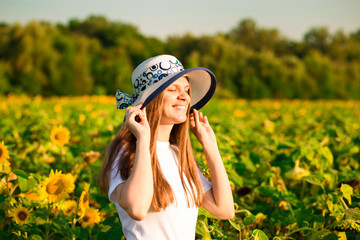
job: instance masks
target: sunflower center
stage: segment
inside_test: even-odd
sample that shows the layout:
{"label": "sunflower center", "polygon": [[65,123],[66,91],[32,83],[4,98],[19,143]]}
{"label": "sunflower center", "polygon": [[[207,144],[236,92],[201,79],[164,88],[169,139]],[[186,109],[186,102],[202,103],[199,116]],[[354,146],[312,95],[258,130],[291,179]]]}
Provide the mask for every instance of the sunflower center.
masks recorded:
{"label": "sunflower center", "polygon": [[69,206],[66,210],[66,213],[69,214],[73,212],[74,208],[73,206]]}
{"label": "sunflower center", "polygon": [[64,183],[61,179],[54,179],[48,183],[46,187],[46,191],[50,194],[54,195],[58,195],[63,192],[65,188]]}
{"label": "sunflower center", "polygon": [[2,157],[3,153],[3,151],[1,147],[0,148],[0,159]]}
{"label": "sunflower center", "polygon": [[26,216],[28,216],[26,212],[22,211],[20,211],[17,216],[18,216],[19,219],[23,221],[28,217]]}
{"label": "sunflower center", "polygon": [[84,216],[83,219],[84,222],[88,222],[89,221],[89,217],[88,216]]}
{"label": "sunflower center", "polygon": [[65,133],[63,132],[59,132],[55,134],[55,139],[59,141],[63,141],[65,138]]}
{"label": "sunflower center", "polygon": [[84,197],[83,202],[84,204],[88,202],[88,194],[85,194]]}

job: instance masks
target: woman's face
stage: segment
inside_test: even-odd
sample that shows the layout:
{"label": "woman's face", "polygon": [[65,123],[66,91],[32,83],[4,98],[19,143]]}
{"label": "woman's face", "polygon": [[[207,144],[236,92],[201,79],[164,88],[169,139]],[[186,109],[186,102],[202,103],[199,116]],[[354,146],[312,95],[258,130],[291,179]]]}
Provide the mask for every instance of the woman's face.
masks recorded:
{"label": "woman's face", "polygon": [[163,105],[162,116],[160,122],[160,124],[164,125],[177,124],[185,122],[187,118],[187,110],[189,106],[190,102],[190,98],[189,93],[190,86],[188,81],[186,77],[182,76],[168,87],[164,90],[163,101]]}

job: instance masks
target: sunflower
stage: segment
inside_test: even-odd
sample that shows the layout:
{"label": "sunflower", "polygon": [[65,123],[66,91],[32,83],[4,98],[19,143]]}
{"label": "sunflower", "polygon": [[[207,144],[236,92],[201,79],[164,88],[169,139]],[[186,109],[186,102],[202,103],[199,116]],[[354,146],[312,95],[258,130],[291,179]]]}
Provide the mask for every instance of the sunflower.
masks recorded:
{"label": "sunflower", "polygon": [[99,210],[91,207],[87,207],[89,208],[86,208],[85,214],[83,218],[78,221],[80,222],[82,227],[84,228],[88,227],[93,228],[95,224],[99,223],[100,221],[100,215]]}
{"label": "sunflower", "polygon": [[51,132],[50,136],[51,140],[54,144],[62,146],[68,143],[69,143],[70,134],[69,130],[61,125],[60,126],[51,130]]}
{"label": "sunflower", "polygon": [[11,167],[10,167],[11,165],[9,161],[5,160],[1,163],[0,164],[0,172],[3,173],[3,172],[7,174],[9,174],[11,171]]}
{"label": "sunflower", "polygon": [[3,177],[0,181],[0,194],[6,193],[7,194],[8,194],[8,190],[13,191],[11,190],[13,186],[13,185],[12,181],[17,179],[17,175],[13,174],[15,173],[10,173],[7,178],[5,177]]}
{"label": "sunflower", "polygon": [[7,146],[5,146],[4,141],[1,141],[0,146],[0,164],[2,167],[3,163],[8,163],[9,165],[8,159],[10,158],[7,148]]}
{"label": "sunflower", "polygon": [[82,154],[83,158],[86,163],[91,164],[95,162],[100,156],[100,153],[99,152],[91,151],[90,152],[84,153]]}
{"label": "sunflower", "polygon": [[14,208],[9,211],[9,214],[13,219],[16,223],[22,225],[28,223],[30,216],[31,210],[30,210],[19,205],[20,206],[18,206]]}
{"label": "sunflower", "polygon": [[71,174],[62,174],[61,171],[56,170],[55,173],[52,169],[49,177],[45,179],[42,185],[41,192],[42,195],[44,199],[46,199],[51,203],[60,201],[67,198],[69,195],[69,193],[73,191],[75,187],[74,183],[74,179]]}
{"label": "sunflower", "polygon": [[83,124],[86,119],[86,115],[84,114],[80,114],[79,117],[79,124],[82,125],[83,125]]}
{"label": "sunflower", "polygon": [[54,163],[55,161],[55,157],[51,156],[49,156],[49,155],[45,153],[45,154],[42,155],[40,159],[44,162],[50,164]]}
{"label": "sunflower", "polygon": [[63,206],[62,209],[63,213],[67,216],[70,216],[76,211],[77,203],[75,200],[69,200],[65,201]]}
{"label": "sunflower", "polygon": [[88,208],[89,204],[90,197],[89,194],[89,188],[90,184],[89,183],[85,183],[85,186],[83,192],[82,192],[80,197],[79,204],[78,208],[79,210],[78,214],[80,215],[80,220],[83,216],[84,218],[85,210]]}

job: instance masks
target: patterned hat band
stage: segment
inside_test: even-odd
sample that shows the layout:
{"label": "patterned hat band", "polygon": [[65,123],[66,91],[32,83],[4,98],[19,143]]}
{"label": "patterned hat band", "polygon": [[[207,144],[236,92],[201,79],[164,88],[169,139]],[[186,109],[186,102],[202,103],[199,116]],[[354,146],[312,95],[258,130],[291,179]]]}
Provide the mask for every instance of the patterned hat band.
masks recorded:
{"label": "patterned hat band", "polygon": [[118,88],[115,95],[116,99],[117,109],[125,109],[129,106],[134,102],[134,98],[131,95],[121,92]]}
{"label": "patterned hat band", "polygon": [[128,94],[124,93],[117,89],[116,95],[117,109],[124,109],[133,104],[142,93],[146,91],[149,87],[157,83],[163,79],[169,76],[179,72],[184,71],[183,64],[175,58],[171,59],[155,63],[146,69],[146,70],[139,74],[134,76],[136,69],[135,69],[132,80],[133,86],[133,94],[132,96]]}

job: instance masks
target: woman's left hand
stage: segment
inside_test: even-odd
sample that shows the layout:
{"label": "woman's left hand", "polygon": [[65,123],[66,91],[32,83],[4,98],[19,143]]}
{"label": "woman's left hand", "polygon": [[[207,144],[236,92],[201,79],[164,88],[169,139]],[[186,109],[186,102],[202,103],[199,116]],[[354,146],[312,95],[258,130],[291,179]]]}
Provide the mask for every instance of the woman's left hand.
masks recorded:
{"label": "woman's left hand", "polygon": [[190,114],[190,128],[193,133],[201,144],[204,146],[204,144],[213,143],[217,144],[216,143],[216,138],[214,133],[210,125],[206,116],[202,116],[204,115],[193,108],[193,113]]}

